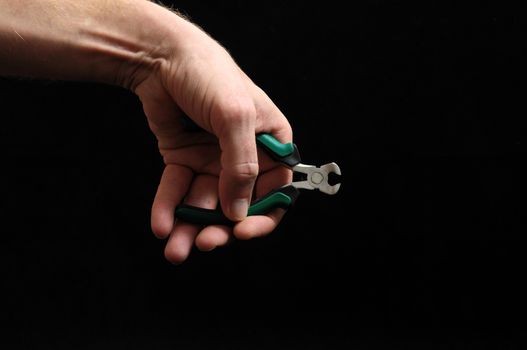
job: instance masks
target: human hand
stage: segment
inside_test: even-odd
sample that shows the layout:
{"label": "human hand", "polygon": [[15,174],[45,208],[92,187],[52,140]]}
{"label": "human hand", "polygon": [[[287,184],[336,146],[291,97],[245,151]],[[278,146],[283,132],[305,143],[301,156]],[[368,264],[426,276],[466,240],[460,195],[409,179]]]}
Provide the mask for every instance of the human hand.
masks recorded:
{"label": "human hand", "polygon": [[[281,142],[290,142],[292,137],[291,127],[285,117],[264,92],[253,83],[236,64],[226,50],[199,28],[173,12],[151,2],[142,0],[93,0],[86,2],[71,0],[10,1],[0,0],[0,47],[7,48],[0,51],[0,75],[32,76],[59,79],[88,80],[116,84],[134,91],[140,98],[151,129],[157,137],[160,151],[166,164],[152,208],[152,229],[159,238],[169,238],[165,252],[167,259],[176,263],[186,259],[194,243],[199,249],[209,250],[227,243],[232,236],[245,239],[267,234],[275,228],[283,215],[283,211],[277,210],[265,216],[245,217],[253,192],[257,197],[291,181],[291,172],[257,152],[255,137],[260,132],[270,133]],[[226,216],[237,223],[233,228],[218,226],[201,227],[174,220],[175,207],[181,202],[204,208],[216,208],[218,199]],[[206,131],[193,133],[184,130],[181,118],[184,113]]]}
{"label": "human hand", "polygon": [[[253,192],[259,197],[291,181],[291,171],[272,161],[266,155],[257,152],[255,137],[257,133],[264,132],[270,133],[282,142],[290,142],[292,137],[291,127],[284,116],[265,93],[250,80],[236,64],[226,50],[197,27],[186,21],[184,27],[185,39],[179,42],[174,38],[174,53],[133,88],[141,100],[151,129],[157,138],[160,151],[166,164],[153,205],[151,222],[153,231],[159,238],[168,238],[164,256],[173,263],[185,261],[194,243],[201,250],[208,251],[225,244],[234,236],[242,240],[264,235],[275,229],[285,212],[279,209],[264,216],[245,217]],[[174,219],[175,207],[183,201],[187,204],[210,209],[216,208],[219,201],[226,216],[238,223],[233,227],[214,225],[203,227]],[[185,129],[182,117],[185,113],[205,131],[195,133]]]}

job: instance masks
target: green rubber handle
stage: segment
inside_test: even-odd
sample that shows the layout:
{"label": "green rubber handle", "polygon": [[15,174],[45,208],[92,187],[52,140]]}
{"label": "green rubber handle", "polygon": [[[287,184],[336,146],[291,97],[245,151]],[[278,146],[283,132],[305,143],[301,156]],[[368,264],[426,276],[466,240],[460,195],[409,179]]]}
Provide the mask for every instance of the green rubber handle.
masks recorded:
{"label": "green rubber handle", "polygon": [[287,143],[283,144],[271,135],[272,134],[263,133],[257,135],[256,138],[257,144],[265,150],[274,160],[279,162],[286,166],[291,168],[300,163],[301,161],[299,153],[297,148],[295,144],[291,143]]}
{"label": "green rubber handle", "polygon": [[291,155],[294,151],[294,145],[291,143],[282,144],[275,138],[271,134],[264,133],[257,135],[257,142],[261,145],[265,147],[268,151],[273,153],[280,158],[285,157]]}
{"label": "green rubber handle", "polygon": [[[287,209],[294,204],[300,192],[293,185],[289,185],[275,190],[269,193],[265,196],[253,202],[248,211],[248,216],[259,215],[264,215],[277,208]],[[183,204],[176,207],[175,216],[180,219],[194,224],[205,225],[223,225],[232,226],[236,223],[227,218],[220,209],[206,209]]]}

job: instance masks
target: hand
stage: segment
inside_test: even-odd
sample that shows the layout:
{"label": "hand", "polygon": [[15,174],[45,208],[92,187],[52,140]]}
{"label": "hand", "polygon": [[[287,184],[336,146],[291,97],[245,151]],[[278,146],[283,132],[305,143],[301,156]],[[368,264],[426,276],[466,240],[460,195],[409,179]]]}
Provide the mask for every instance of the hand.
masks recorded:
{"label": "hand", "polygon": [[[290,142],[292,137],[291,127],[284,116],[263,91],[252,82],[235,63],[227,51],[200,29],[176,14],[149,1],[139,0],[93,0],[86,2],[71,0],[10,1],[0,0],[0,47],[7,48],[0,51],[0,74],[45,77],[56,79],[89,80],[117,84],[133,90],[141,100],[151,128],[158,140],[160,151],[166,165],[152,208],[152,229],[159,238],[169,237],[165,252],[170,261],[177,263],[186,259],[194,243],[202,250],[209,250],[227,243],[232,235],[244,239],[263,235],[273,231],[284,213],[278,210],[266,216],[245,218],[253,192],[258,197],[275,188],[290,182],[292,175],[290,171],[258,154],[255,141],[256,134],[262,132],[270,133],[281,142]],[[226,216],[238,222],[233,229],[219,226],[201,227],[174,220],[174,209],[182,200],[191,205],[214,209],[219,201]],[[193,119],[206,132],[190,133],[184,130],[181,120],[183,113]]]}
{"label": "hand", "polygon": [[[164,254],[170,262],[179,263],[186,259],[194,243],[199,249],[207,251],[226,244],[234,233],[237,238],[246,239],[264,235],[274,230],[285,212],[280,209],[265,216],[246,217],[255,182],[256,198],[291,181],[291,171],[272,161],[262,154],[257,153],[255,135],[260,132],[269,132],[282,142],[291,142],[291,129],[285,117],[264,92],[245,75],[221,46],[196,27],[188,23],[185,44],[174,48],[173,55],[136,86],[134,90],[141,100],[152,131],[157,137],[160,151],[166,164],[152,208],[152,228],[157,237],[169,238]],[[216,225],[204,227],[174,220],[175,207],[183,201],[190,205],[212,209],[217,207],[218,199],[224,212],[231,220],[240,221],[232,228]],[[189,132],[184,129],[182,121],[183,112],[206,131],[202,132]]]}

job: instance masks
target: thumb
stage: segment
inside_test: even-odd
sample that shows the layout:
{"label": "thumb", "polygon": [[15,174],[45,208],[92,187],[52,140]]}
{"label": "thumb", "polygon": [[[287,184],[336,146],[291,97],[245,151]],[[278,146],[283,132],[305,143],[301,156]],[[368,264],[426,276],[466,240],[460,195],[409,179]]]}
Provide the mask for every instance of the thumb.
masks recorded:
{"label": "thumb", "polygon": [[221,158],[222,169],[220,174],[219,183],[219,197],[222,209],[226,216],[233,221],[242,221],[247,215],[255,182],[258,175],[259,169],[255,135],[255,113],[254,108],[239,108],[228,113],[229,118],[222,118],[224,125],[218,129],[222,130],[218,137],[222,153]]}

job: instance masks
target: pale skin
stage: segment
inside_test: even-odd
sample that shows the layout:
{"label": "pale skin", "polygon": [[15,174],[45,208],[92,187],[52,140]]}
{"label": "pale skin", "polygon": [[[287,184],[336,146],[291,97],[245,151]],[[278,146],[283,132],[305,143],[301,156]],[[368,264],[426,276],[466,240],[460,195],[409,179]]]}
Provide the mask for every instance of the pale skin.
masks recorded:
{"label": "pale skin", "polygon": [[[264,216],[246,216],[251,198],[258,197],[291,181],[291,171],[272,161],[258,151],[255,142],[255,134],[262,132],[272,133],[280,142],[292,142],[292,130],[286,118],[268,96],[246,76],[227,51],[198,27],[175,13],[146,0],[16,0],[0,0],[0,75],[72,80],[88,80],[118,85],[131,90],[140,98],[150,127],[157,139],[160,152],[166,165],[152,206],[151,219],[152,230],[157,237],[167,240],[165,255],[170,262],[181,263],[187,258],[194,244],[201,250],[208,251],[228,243],[233,238],[248,239],[268,234],[276,228],[284,214],[283,210],[276,210]],[[214,225],[202,227],[174,219],[174,209],[181,202],[204,208],[215,208],[219,202],[224,213],[237,224],[233,227]],[[183,113],[206,131],[190,133],[184,129],[181,120]]]}

